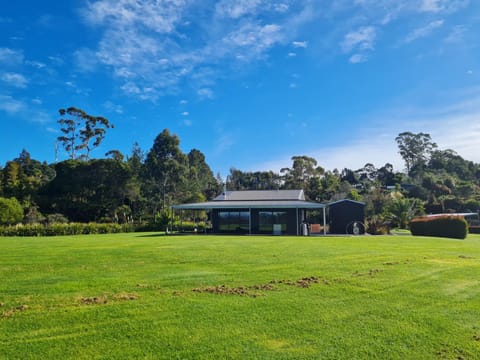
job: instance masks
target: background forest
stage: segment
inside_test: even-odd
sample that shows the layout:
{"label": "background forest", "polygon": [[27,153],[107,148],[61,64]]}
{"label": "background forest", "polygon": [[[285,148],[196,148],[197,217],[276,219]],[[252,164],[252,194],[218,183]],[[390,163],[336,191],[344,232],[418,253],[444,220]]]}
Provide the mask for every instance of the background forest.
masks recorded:
{"label": "background forest", "polygon": [[155,139],[151,149],[145,152],[135,142],[129,155],[115,150],[108,151],[103,158],[90,158],[91,152],[99,146],[112,124],[102,117],[93,117],[76,108],[60,109],[61,118],[58,122],[63,134],[57,139],[69,155],[70,159],[50,164],[32,159],[27,149],[0,168],[0,225],[72,222],[103,222],[164,225],[168,222],[169,205],[210,200],[221,192],[224,182],[229,190],[304,189],[307,201],[328,202],[346,198],[365,202],[367,219],[371,231],[387,222],[395,226],[405,227],[413,216],[419,213],[464,212],[478,212],[480,208],[480,165],[464,159],[451,149],[440,149],[432,140],[429,134],[405,132],[398,135],[395,140],[405,164],[405,172],[397,171],[388,163],[378,169],[370,163],[359,169],[326,170],[319,165],[316,159],[306,156],[293,156],[291,167],[281,169],[279,173],[268,170],[252,172],[232,168],[224,181],[219,174],[215,176],[201,151],[195,148],[186,153],[181,150],[179,137],[165,129]]}

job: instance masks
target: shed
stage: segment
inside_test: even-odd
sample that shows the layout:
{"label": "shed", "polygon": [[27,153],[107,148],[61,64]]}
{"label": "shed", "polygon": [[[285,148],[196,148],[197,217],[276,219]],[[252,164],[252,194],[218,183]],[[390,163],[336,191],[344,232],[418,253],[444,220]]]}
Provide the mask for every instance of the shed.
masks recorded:
{"label": "shed", "polygon": [[357,233],[361,234],[365,233],[365,203],[347,199],[336,201],[328,204],[329,224],[330,233],[335,234],[352,234]]}

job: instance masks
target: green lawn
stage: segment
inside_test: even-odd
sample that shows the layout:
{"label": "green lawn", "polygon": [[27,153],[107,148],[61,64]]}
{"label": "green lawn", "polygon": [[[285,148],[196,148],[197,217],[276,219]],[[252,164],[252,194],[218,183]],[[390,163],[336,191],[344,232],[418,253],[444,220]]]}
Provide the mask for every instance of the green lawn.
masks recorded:
{"label": "green lawn", "polygon": [[480,235],[471,235],[465,240],[413,237],[409,236],[347,237],[167,236],[147,234],[118,234],[44,238],[0,238],[0,359],[349,359],[480,359]]}

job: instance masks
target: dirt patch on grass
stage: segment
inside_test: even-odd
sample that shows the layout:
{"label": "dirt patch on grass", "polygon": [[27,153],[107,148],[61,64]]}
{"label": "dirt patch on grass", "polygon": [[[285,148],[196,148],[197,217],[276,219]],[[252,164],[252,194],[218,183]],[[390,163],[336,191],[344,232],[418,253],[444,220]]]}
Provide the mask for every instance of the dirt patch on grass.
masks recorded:
{"label": "dirt patch on grass", "polygon": [[15,313],[25,311],[29,309],[29,306],[24,304],[11,309],[6,311],[2,313],[2,317],[7,318],[13,316]]}
{"label": "dirt patch on grass", "polygon": [[480,341],[480,333],[476,334],[474,334],[473,339],[475,341]]}
{"label": "dirt patch on grass", "polygon": [[384,270],[378,269],[371,269],[367,272],[361,272],[357,271],[352,274],[353,277],[358,277],[365,276],[374,277],[379,273],[383,271]]}
{"label": "dirt patch on grass", "polygon": [[100,296],[98,297],[83,297],[79,299],[79,302],[82,304],[88,305],[107,304],[107,298],[104,296]]}
{"label": "dirt patch on grass", "polygon": [[117,294],[109,295],[104,295],[92,297],[83,297],[79,298],[78,303],[85,305],[104,305],[112,301],[130,301],[139,299],[139,295],[132,293],[121,293]]}
{"label": "dirt patch on grass", "polygon": [[309,288],[313,284],[317,284],[321,282],[327,285],[331,283],[328,280],[313,276],[292,280],[285,279],[281,280],[271,280],[269,283],[265,284],[249,286],[231,287],[224,285],[203,287],[201,288],[196,288],[191,291],[201,293],[223,294],[255,297],[263,295],[261,292],[278,290],[274,285],[285,285],[303,288]]}
{"label": "dirt patch on grass", "polygon": [[118,300],[128,301],[135,300],[136,300],[140,297],[136,294],[130,293],[120,293],[122,294],[117,294],[113,295],[113,299]]}
{"label": "dirt patch on grass", "polygon": [[276,289],[270,284],[263,284],[261,285],[246,286],[234,287],[229,287],[225,285],[214,286],[210,286],[201,288],[196,288],[191,291],[201,293],[223,294],[232,295],[256,297],[263,295],[257,291],[271,291]]}
{"label": "dirt patch on grass", "polygon": [[273,280],[269,283],[274,284],[282,284],[291,286],[295,286],[303,288],[309,288],[312,284],[316,284],[320,282],[321,281],[326,284],[330,284],[329,283],[326,279],[322,279],[318,277],[314,276],[309,276],[311,277],[305,277],[294,281],[290,280]]}
{"label": "dirt patch on grass", "polygon": [[457,256],[462,259],[475,259],[474,257],[470,256],[462,255]]}

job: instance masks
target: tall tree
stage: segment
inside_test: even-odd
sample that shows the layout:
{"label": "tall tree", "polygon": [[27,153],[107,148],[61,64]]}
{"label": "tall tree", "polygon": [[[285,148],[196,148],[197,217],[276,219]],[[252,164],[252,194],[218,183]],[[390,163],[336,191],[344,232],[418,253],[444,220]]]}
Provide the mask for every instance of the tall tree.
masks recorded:
{"label": "tall tree", "polygon": [[[152,149],[148,152],[145,163],[145,169],[147,177],[148,191],[150,198],[153,202],[161,201],[161,208],[166,208],[172,200],[181,201],[184,194],[185,186],[188,175],[188,158],[181,150],[179,146],[180,141],[177,135],[171,135],[168,129],[164,129],[155,139]],[[159,192],[163,196],[158,200]],[[156,210],[155,205],[152,203],[154,212]]]}
{"label": "tall tree", "polygon": [[78,158],[77,151],[84,151],[85,153],[79,156],[88,160],[90,157],[90,152],[101,144],[106,134],[106,129],[115,127],[107,119],[101,116],[93,116],[80,109],[74,107],[70,107],[66,109],[59,109],[59,113],[61,117],[57,122],[62,126],[60,130],[64,134],[56,139],[60,141],[72,160]]}
{"label": "tall tree", "polygon": [[205,155],[200,151],[196,149],[192,149],[188,154],[189,177],[189,181],[191,184],[193,192],[199,192],[203,194],[206,199],[211,199],[219,193],[220,187],[210,167],[206,162]]}
{"label": "tall tree", "polygon": [[306,156],[294,156],[290,159],[294,162],[293,163],[291,168],[283,168],[279,171],[284,174],[284,180],[285,188],[290,189],[306,189],[307,185],[311,178],[320,176],[324,174],[324,170],[321,166],[317,166],[317,162],[314,158]]}
{"label": "tall tree", "polygon": [[402,132],[395,139],[399,148],[399,152],[405,162],[407,172],[410,176],[413,168],[420,168],[426,164],[429,159],[432,152],[438,145],[432,141],[430,134],[421,132],[416,134],[411,132]]}

